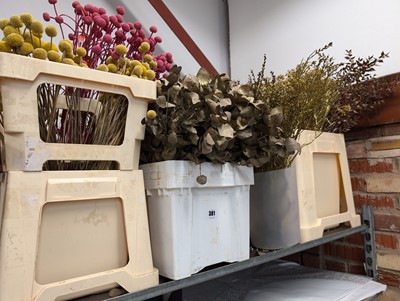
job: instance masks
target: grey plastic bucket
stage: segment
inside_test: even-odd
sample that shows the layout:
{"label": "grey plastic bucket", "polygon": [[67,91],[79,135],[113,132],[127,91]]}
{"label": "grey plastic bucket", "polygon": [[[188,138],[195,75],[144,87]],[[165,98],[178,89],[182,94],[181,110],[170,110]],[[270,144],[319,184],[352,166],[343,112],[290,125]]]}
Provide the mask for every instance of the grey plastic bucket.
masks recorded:
{"label": "grey plastic bucket", "polygon": [[269,172],[255,173],[255,183],[250,189],[250,236],[252,245],[257,248],[264,249],[279,249],[295,245],[300,242],[300,233],[299,212],[297,188],[296,171],[294,167]]}

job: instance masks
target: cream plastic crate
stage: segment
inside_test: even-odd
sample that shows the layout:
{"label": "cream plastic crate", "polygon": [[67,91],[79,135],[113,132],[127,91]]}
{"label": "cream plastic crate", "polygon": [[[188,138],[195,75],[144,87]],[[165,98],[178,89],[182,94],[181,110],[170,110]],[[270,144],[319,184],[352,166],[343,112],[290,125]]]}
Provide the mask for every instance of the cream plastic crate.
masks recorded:
{"label": "cream plastic crate", "polygon": [[[73,66],[30,58],[6,53],[0,53],[0,82],[4,119],[4,135],[6,154],[6,170],[14,170],[37,171],[42,170],[43,163],[49,160],[106,160],[119,162],[121,170],[132,170],[138,168],[140,148],[140,143],[144,136],[144,127],[141,123],[142,118],[145,117],[149,100],[154,100],[156,96],[156,86],[155,82]],[[39,138],[39,130],[36,88],[43,83],[51,83],[125,95],[129,102],[124,142],[117,146],[46,143]]]}
{"label": "cream plastic crate", "polygon": [[11,171],[7,173],[7,184],[3,222],[0,245],[0,300],[25,301],[31,300],[40,301],[69,300],[82,296],[103,291],[119,285],[130,292],[158,285],[158,271],[153,266],[151,252],[143,177],[142,171],[97,171],[60,171],[38,172]]}
{"label": "cream plastic crate", "polygon": [[[152,249],[154,264],[160,274],[171,279],[179,279],[187,277],[210,265],[222,262],[232,262],[244,260],[249,258],[249,188],[254,182],[253,168],[237,166],[231,164],[217,165],[202,162],[200,174],[200,166],[188,161],[163,161],[139,166],[144,172],[149,218]],[[196,177],[201,174],[206,175],[208,179],[206,185],[201,185],[196,182]]]}
{"label": "cream plastic crate", "polygon": [[334,227],[342,223],[347,223],[354,227],[361,224],[360,216],[355,213],[354,203],[348,164],[344,138],[342,134],[326,133],[318,134],[313,131],[303,131],[299,140],[300,145],[306,144],[302,149],[301,154],[296,157],[293,163],[296,169],[298,190],[298,195],[300,219],[300,227],[301,243],[322,237],[324,230]]}

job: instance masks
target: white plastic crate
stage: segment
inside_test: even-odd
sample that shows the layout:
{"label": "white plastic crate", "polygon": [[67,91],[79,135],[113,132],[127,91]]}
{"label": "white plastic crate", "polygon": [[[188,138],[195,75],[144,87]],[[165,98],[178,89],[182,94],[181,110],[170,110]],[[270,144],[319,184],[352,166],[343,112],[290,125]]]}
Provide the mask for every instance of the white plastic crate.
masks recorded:
{"label": "white plastic crate", "polygon": [[[144,126],[140,123],[146,114],[148,102],[156,98],[156,82],[115,74],[103,72],[87,68],[83,68],[6,53],[0,53],[0,82],[4,119],[4,138],[6,154],[6,168],[10,171],[14,170],[37,171],[42,170],[43,163],[49,160],[102,160],[119,162],[121,170],[132,170],[138,168],[140,148],[140,143],[144,136]],[[46,143],[40,140],[37,99],[37,89],[39,85],[45,83],[50,83],[124,95],[129,100],[124,139],[122,144],[117,146],[107,145],[90,145],[51,143]]]}
{"label": "white plastic crate", "polygon": [[119,285],[130,292],[147,288],[158,284],[158,271],[153,267],[143,177],[142,171],[119,171],[98,170],[94,171],[48,171],[36,172],[10,171],[6,173],[7,180],[3,218],[0,240],[0,300],[25,301],[29,300],[42,301],[69,300],[90,294],[101,292]]}
{"label": "white plastic crate", "polygon": [[[154,265],[159,271],[160,275],[173,279],[179,279],[187,277],[210,265],[222,262],[232,262],[244,260],[249,258],[249,191],[250,185],[254,184],[253,168],[230,164],[216,165],[209,163],[202,163],[201,167],[189,161],[165,161],[140,166],[144,173],[145,184],[149,217],[151,242]],[[207,176],[207,182],[204,186],[197,183],[195,178],[201,174]]]}
{"label": "white plastic crate", "polygon": [[293,163],[296,171],[300,220],[300,227],[301,243],[322,237],[324,230],[334,227],[342,223],[347,223],[352,227],[359,226],[361,222],[360,216],[355,213],[354,203],[349,170],[344,138],[343,134],[327,133],[317,133],[313,131],[303,131],[299,139],[299,144],[306,145],[302,149],[301,154],[296,157]]}

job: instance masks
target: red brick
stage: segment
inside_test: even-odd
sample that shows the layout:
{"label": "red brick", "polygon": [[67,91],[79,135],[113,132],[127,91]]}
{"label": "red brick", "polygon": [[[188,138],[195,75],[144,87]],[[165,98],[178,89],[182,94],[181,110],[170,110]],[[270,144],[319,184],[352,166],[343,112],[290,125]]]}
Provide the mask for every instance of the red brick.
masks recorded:
{"label": "red brick", "polygon": [[368,174],[372,176],[365,177],[364,182],[365,180],[365,184],[366,190],[367,192],[376,193],[400,193],[400,178],[397,174],[391,173],[386,173],[384,174],[379,174],[381,175],[373,174],[375,175],[370,174]]}
{"label": "red brick", "polygon": [[393,249],[393,250],[397,250],[399,247],[399,235],[393,234],[394,233],[389,233],[375,232],[375,238],[378,249],[379,247]]}
{"label": "red brick", "polygon": [[364,259],[364,247],[350,246],[340,245],[332,243],[329,243],[324,245],[324,255],[333,257],[358,261]]}
{"label": "red brick", "polygon": [[348,272],[352,274],[362,275],[366,275],[366,274],[363,262],[359,262],[361,263],[349,263],[348,266]]}
{"label": "red brick", "polygon": [[318,255],[314,255],[305,253],[302,253],[302,263],[304,266],[316,268],[322,268],[320,265],[320,258]]}
{"label": "red brick", "polygon": [[341,261],[326,259],[325,262],[325,268],[328,270],[343,272],[347,272],[347,267],[345,262]]}
{"label": "red brick", "polygon": [[366,152],[365,143],[363,142],[353,142],[355,143],[351,143],[347,144],[346,149],[347,153],[347,157],[350,159],[358,158],[362,158],[366,157],[367,153]]}
{"label": "red brick", "polygon": [[360,159],[355,159],[349,160],[349,169],[351,173],[379,173],[392,172],[393,170],[394,165],[392,159],[371,159],[369,160],[365,158],[358,158]]}
{"label": "red brick", "polygon": [[375,213],[374,216],[374,226],[376,230],[381,230],[395,232],[400,233],[400,217],[399,215],[391,214],[387,214]]}
{"label": "red brick", "polygon": [[351,177],[351,183],[353,192],[354,191],[358,191],[365,192],[366,190],[366,186],[365,179],[363,178],[355,177]]}
{"label": "red brick", "polygon": [[284,260],[290,261],[292,262],[299,263],[300,265],[301,261],[301,257],[300,253],[294,253],[296,254],[292,254],[282,258]]}
{"label": "red brick", "polygon": [[314,247],[306,250],[301,253],[305,254],[304,253],[308,254],[319,255],[321,253],[321,249],[320,246],[316,246],[318,247]]}
{"label": "red brick", "polygon": [[357,233],[346,237],[346,242],[348,242],[348,243],[362,247],[364,247],[364,238],[363,234],[359,233]]}
{"label": "red brick", "polygon": [[396,271],[383,269],[379,269],[378,272],[378,281],[389,286],[397,288],[400,288],[400,272]]}
{"label": "red brick", "polygon": [[394,196],[385,194],[380,195],[364,194],[356,193],[358,194],[354,194],[353,199],[354,197],[354,203],[356,208],[361,208],[363,204],[364,205],[370,205],[374,207],[374,209],[386,209],[395,208],[396,206],[396,199]]}
{"label": "red brick", "polygon": [[382,126],[382,135],[385,136],[399,135],[400,133],[400,123],[396,123],[394,124],[390,124]]}

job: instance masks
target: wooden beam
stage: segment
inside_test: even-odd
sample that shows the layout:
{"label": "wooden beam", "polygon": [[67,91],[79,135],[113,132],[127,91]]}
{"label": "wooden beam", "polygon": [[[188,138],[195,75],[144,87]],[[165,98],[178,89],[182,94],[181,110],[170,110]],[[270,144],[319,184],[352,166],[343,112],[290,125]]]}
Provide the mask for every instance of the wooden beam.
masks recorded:
{"label": "wooden beam", "polygon": [[218,72],[190,36],[168,8],[162,0],[149,0],[150,4],[154,7],[159,14],[179,39],[191,54],[201,67],[205,68],[213,77],[218,75]]}

